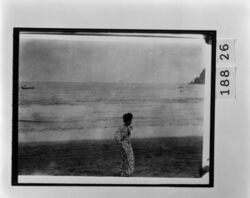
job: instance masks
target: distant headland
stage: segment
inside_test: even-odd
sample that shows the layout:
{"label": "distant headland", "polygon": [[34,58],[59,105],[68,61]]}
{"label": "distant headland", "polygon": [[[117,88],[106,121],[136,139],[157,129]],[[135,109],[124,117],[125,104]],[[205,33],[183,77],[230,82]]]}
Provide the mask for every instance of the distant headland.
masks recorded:
{"label": "distant headland", "polygon": [[205,67],[200,74],[200,75],[190,82],[187,84],[205,84]]}

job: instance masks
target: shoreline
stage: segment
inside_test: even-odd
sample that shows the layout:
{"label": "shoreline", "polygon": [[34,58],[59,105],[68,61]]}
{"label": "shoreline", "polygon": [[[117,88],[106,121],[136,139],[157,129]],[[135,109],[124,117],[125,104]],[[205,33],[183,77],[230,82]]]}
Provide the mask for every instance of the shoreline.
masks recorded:
{"label": "shoreline", "polygon": [[[67,140],[49,141],[36,141],[18,142],[18,145],[27,144],[61,144],[73,143],[88,142],[94,142],[111,141],[115,141],[114,138],[108,138],[106,139],[83,139]],[[190,138],[195,138],[199,139],[203,137],[202,135],[190,135],[185,136],[178,136],[160,137],[153,137],[135,138],[130,138],[132,142],[135,141],[143,141],[153,139],[167,139]]]}

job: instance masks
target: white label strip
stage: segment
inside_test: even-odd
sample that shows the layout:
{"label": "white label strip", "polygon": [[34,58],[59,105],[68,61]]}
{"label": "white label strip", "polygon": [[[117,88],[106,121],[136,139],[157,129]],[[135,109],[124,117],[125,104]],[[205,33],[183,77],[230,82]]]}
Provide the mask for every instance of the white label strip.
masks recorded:
{"label": "white label strip", "polygon": [[235,39],[219,39],[217,40],[216,59],[216,97],[222,99],[235,99],[236,97],[236,67],[235,46]]}
{"label": "white label strip", "polygon": [[224,66],[226,66],[235,65],[236,61],[235,56],[235,39],[221,39],[217,40],[217,58],[216,56],[217,61],[217,65]]}

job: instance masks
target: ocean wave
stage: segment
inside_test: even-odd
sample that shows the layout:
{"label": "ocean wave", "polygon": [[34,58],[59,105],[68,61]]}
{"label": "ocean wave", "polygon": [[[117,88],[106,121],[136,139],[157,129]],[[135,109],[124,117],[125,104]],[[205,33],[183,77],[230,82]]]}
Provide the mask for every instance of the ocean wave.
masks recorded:
{"label": "ocean wave", "polygon": [[68,101],[70,100],[55,100],[50,99],[34,100],[21,100],[19,101],[19,105],[80,105],[88,103],[95,103],[114,104],[141,104],[145,103],[150,104],[150,103],[154,104],[159,103],[159,104],[166,103],[198,103],[203,101],[205,99],[201,98],[168,98],[140,99],[111,99],[101,98],[98,98],[94,99],[74,100]]}
{"label": "ocean wave", "polygon": [[71,131],[80,130],[84,130],[85,127],[81,126],[83,127],[51,127],[39,128],[41,129],[37,128],[28,128],[22,129],[19,131],[23,133],[27,133],[38,132],[39,133],[51,131],[59,131],[57,132],[64,131]]}
{"label": "ocean wave", "polygon": [[19,122],[23,122],[26,123],[24,122],[29,123],[52,123],[63,122],[61,121],[47,120],[28,120],[20,119]]}

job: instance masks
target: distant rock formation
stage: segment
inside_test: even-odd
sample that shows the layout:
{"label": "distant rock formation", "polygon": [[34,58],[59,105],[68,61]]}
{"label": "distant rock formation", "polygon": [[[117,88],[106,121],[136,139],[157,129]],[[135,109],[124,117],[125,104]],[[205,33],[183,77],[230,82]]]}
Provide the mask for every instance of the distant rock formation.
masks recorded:
{"label": "distant rock formation", "polygon": [[205,68],[204,68],[198,77],[197,77],[188,84],[205,84]]}

